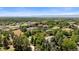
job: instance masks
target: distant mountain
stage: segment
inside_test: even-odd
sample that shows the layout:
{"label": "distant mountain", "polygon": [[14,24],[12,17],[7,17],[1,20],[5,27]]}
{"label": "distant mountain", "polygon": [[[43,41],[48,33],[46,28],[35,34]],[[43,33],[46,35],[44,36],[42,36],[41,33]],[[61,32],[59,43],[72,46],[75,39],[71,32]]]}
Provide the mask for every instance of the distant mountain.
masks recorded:
{"label": "distant mountain", "polygon": [[[68,17],[71,18],[69,17],[74,18],[79,18],[79,15],[41,15],[39,16],[32,16],[33,17]],[[31,16],[30,16],[30,17],[31,17]]]}
{"label": "distant mountain", "polygon": [[0,16],[1,17],[55,17],[53,18],[57,17],[61,17],[72,18],[79,18],[79,15],[36,15],[32,16]]}

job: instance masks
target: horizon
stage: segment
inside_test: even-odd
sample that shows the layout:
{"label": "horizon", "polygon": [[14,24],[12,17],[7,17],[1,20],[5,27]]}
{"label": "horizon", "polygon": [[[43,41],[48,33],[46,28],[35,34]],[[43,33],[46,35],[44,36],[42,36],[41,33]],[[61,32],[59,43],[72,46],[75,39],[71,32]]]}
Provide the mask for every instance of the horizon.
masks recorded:
{"label": "horizon", "polygon": [[79,17],[79,7],[0,7],[0,17],[45,17],[58,16],[56,17],[62,16],[60,17],[65,16],[69,16],[69,15],[73,17],[76,16],[74,17]]}

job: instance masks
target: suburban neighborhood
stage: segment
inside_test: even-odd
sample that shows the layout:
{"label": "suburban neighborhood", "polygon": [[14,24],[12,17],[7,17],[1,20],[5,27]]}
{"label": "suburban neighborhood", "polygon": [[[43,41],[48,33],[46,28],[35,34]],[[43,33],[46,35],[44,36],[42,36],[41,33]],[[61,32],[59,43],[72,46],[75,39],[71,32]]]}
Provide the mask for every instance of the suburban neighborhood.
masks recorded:
{"label": "suburban neighborhood", "polygon": [[[3,51],[75,51],[77,50],[78,52],[79,48],[79,21],[77,20],[73,20],[75,19],[74,17],[72,21],[70,17],[69,19],[71,20],[66,20],[69,18],[64,18],[64,20],[60,20],[60,18],[55,18],[55,20],[51,20],[51,19],[50,17],[48,21],[48,18],[45,18],[45,21],[44,18],[40,18],[41,19],[44,19],[39,21],[38,19],[40,19],[38,18],[34,18],[32,19],[37,19],[38,20],[31,20],[32,18],[31,17],[29,21],[28,19],[30,18],[24,18],[24,20],[18,20],[23,18],[17,18],[17,21],[16,19],[15,21],[16,18],[7,18],[9,19],[8,21],[6,20],[5,16],[4,18],[0,18],[4,20],[0,20],[0,39],[1,37],[0,42],[0,50]],[[13,22],[11,19],[14,19],[14,20]],[[11,22],[7,22],[9,21]]]}

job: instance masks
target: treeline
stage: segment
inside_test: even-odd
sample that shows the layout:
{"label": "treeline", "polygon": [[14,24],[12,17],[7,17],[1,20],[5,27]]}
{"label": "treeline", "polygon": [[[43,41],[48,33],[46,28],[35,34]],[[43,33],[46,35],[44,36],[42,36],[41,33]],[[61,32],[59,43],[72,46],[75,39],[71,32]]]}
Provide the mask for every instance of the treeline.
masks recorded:
{"label": "treeline", "polygon": [[7,22],[5,21],[9,22],[7,21],[16,22],[20,22],[24,21],[22,22],[27,21],[38,21],[47,20],[45,21],[49,20],[51,21],[54,20],[69,20],[67,21],[74,20],[79,20],[79,18],[64,18],[60,17],[60,18],[48,17],[0,17],[0,21]]}

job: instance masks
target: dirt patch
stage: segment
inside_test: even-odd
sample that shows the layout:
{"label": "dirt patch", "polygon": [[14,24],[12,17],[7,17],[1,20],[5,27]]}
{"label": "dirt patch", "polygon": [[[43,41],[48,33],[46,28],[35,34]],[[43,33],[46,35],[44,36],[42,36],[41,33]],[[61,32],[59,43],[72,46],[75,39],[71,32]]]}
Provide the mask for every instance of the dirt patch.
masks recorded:
{"label": "dirt patch", "polygon": [[18,30],[14,30],[13,32],[16,36],[20,37],[19,36],[23,34],[23,33],[19,28]]}

